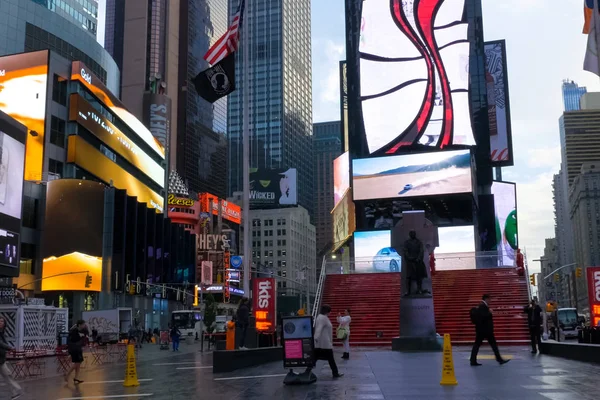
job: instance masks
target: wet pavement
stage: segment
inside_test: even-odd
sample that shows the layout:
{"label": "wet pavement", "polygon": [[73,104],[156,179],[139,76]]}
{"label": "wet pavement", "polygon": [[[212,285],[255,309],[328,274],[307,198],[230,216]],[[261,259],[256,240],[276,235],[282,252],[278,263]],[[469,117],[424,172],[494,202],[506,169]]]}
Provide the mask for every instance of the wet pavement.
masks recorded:
{"label": "wet pavement", "polygon": [[[200,353],[198,345],[183,346],[179,354],[146,347],[142,350],[137,366],[140,387],[123,388],[124,363],[82,370],[82,378],[86,382],[76,387],[72,382],[65,384],[61,377],[50,377],[22,382],[26,392],[24,399],[171,399],[266,399],[307,400],[327,399],[370,400],[387,399],[391,400],[410,399],[421,400],[444,399],[477,400],[568,400],[572,399],[585,400],[597,399],[597,378],[600,374],[600,366],[539,355],[532,356],[526,347],[506,347],[500,350],[511,362],[503,366],[496,364],[491,353],[482,351],[479,360],[484,366],[474,368],[469,365],[469,348],[454,348],[454,361],[458,385],[453,387],[441,386],[442,353],[400,353],[383,350],[364,349],[353,351],[350,361],[340,360],[341,353],[335,355],[344,378],[334,380],[326,362],[320,361],[316,370],[319,379],[314,385],[286,387],[282,382],[286,371],[280,362],[223,374],[212,374],[212,354]],[[3,385],[0,389],[0,399],[10,398]]]}

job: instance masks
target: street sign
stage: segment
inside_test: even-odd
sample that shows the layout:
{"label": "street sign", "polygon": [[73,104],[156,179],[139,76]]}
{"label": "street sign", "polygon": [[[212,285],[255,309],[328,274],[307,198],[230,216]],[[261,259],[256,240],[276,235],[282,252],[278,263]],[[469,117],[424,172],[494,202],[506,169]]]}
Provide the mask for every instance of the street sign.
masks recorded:
{"label": "street sign", "polygon": [[243,260],[242,256],[231,256],[230,260],[230,264],[232,268],[238,268],[242,266]]}

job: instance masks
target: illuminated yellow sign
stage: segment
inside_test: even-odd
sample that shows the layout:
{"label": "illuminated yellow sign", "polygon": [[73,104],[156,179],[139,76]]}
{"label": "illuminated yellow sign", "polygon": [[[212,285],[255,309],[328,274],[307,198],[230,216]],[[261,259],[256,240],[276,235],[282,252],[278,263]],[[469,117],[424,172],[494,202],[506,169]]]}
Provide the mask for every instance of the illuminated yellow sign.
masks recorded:
{"label": "illuminated yellow sign", "polygon": [[30,132],[27,136],[25,166],[25,180],[41,181],[42,177],[45,136],[45,125],[48,71],[48,50],[0,57],[0,110],[4,112],[27,127]]}
{"label": "illuminated yellow sign", "polygon": [[79,136],[69,136],[68,141],[68,147],[67,162],[74,163],[103,181],[108,184],[112,183],[115,188],[127,191],[128,195],[137,197],[138,201],[147,204],[149,208],[154,208],[161,212],[163,211],[164,198],[145,185],[132,175],[110,160]]}
{"label": "illuminated yellow sign", "polygon": [[89,90],[109,109],[128,126],[134,132],[144,141],[159,155],[164,159],[165,157],[165,149],[160,143],[144,125],[123,106],[123,105],[104,85],[82,62],[76,61],[72,63],[71,79],[80,81]]}
{"label": "illuminated yellow sign", "polygon": [[107,119],[101,115],[79,94],[72,94],[70,100],[69,121],[75,121],[93,134],[109,147],[143,172],[161,187],[164,187],[165,176],[164,175],[164,169],[121,131]]}
{"label": "illuminated yellow sign", "polygon": [[173,194],[169,194],[168,197],[168,205],[173,206],[187,207],[191,207],[195,204],[195,200],[187,198],[183,198],[177,197]]}
{"label": "illuminated yellow sign", "polygon": [[[77,252],[73,252],[59,257],[49,257],[43,260],[42,279],[42,291],[89,291],[100,292],[102,279],[102,258],[91,256]],[[92,278],[90,286],[86,288],[86,278],[89,274]]]}

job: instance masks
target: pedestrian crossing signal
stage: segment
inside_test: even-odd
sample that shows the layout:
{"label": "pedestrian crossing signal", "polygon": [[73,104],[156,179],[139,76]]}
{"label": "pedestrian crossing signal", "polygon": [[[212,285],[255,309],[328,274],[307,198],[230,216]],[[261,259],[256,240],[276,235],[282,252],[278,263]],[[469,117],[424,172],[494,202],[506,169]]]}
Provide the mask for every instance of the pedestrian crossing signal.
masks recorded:
{"label": "pedestrian crossing signal", "polygon": [[87,276],[86,274],[85,288],[90,288],[92,284],[92,276],[88,274]]}
{"label": "pedestrian crossing signal", "polygon": [[535,274],[531,274],[529,278],[530,278],[530,284],[533,286],[537,285],[536,284],[536,279]]}

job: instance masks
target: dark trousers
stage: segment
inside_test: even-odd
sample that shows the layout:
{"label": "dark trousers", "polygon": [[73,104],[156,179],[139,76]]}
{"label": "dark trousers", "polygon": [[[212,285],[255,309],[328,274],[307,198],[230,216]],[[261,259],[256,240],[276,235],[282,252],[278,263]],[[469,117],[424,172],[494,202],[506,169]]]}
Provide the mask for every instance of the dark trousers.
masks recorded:
{"label": "dark trousers", "polygon": [[541,331],[540,327],[534,327],[530,328],[530,334],[532,350],[533,352],[537,352],[538,346],[541,348]]}
{"label": "dark trousers", "polygon": [[328,349],[314,348],[315,368],[317,360],[327,360],[334,376],[337,376],[339,373],[335,360],[333,351],[332,349]]}
{"label": "dark trousers", "polygon": [[240,328],[240,343],[239,347],[245,347],[245,342],[247,334],[248,324],[242,324]]}
{"label": "dark trousers", "polygon": [[477,363],[477,358],[478,352],[483,341],[487,339],[487,340],[491,347],[493,351],[498,362],[503,361],[499,351],[495,337],[493,332],[478,331],[476,334],[476,339],[472,349],[471,355],[470,359],[471,363]]}

